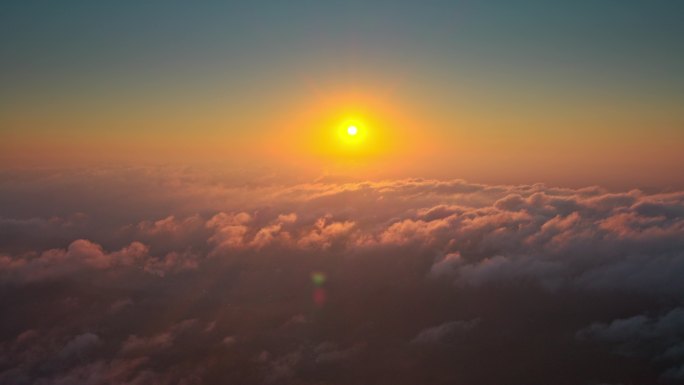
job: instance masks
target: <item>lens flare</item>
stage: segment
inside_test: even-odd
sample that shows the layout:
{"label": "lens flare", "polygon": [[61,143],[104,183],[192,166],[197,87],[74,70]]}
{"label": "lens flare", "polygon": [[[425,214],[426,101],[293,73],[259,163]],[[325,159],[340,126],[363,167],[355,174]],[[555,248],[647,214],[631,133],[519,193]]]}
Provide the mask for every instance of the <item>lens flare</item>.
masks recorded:
{"label": "lens flare", "polygon": [[326,303],[327,299],[327,294],[326,289],[322,287],[326,281],[326,277],[325,273],[321,272],[311,272],[311,278],[312,282],[315,287],[312,295],[312,299],[315,305],[321,307]]}
{"label": "lens flare", "polygon": [[319,287],[323,285],[326,281],[326,277],[325,273],[319,272],[313,272],[311,275],[312,282],[315,286]]}
{"label": "lens flare", "polygon": [[325,305],[325,304],[327,300],[327,294],[325,289],[321,288],[316,288],[313,293],[312,298],[315,304],[320,307],[321,306]]}

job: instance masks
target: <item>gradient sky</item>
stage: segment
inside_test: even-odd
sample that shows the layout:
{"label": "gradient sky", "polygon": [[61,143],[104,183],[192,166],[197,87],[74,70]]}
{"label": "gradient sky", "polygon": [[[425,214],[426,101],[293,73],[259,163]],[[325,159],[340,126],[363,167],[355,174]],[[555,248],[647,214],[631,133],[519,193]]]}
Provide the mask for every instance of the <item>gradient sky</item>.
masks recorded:
{"label": "gradient sky", "polygon": [[[0,4],[0,126],[2,163],[14,166],[100,162],[163,162],[209,160],[232,164],[275,164],[324,173],[387,176],[457,177],[486,182],[547,182],[566,185],[598,184],[625,187],[682,187],[684,172],[684,3],[677,1],[413,1],[346,1],[154,2],[122,1],[107,3],[87,1],[54,2],[5,1]],[[325,147],[320,135],[350,114],[359,117],[376,136],[377,152],[356,161],[353,167],[316,147]]]}

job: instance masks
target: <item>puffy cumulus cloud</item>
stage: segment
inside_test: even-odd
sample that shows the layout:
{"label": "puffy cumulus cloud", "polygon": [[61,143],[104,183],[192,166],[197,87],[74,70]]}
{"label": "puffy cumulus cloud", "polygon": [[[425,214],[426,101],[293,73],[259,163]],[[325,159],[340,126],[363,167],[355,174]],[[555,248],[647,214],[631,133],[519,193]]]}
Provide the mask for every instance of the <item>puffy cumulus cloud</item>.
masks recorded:
{"label": "puffy cumulus cloud", "polygon": [[329,341],[324,341],[315,345],[311,344],[302,344],[298,346],[293,350],[276,355],[266,350],[260,352],[253,360],[261,367],[261,375],[260,382],[265,383],[284,383],[297,382],[296,378],[310,371],[314,368],[329,368],[347,364],[361,353],[366,347],[366,343],[358,343],[345,347],[340,347],[337,343]]}
{"label": "puffy cumulus cloud", "polygon": [[195,320],[185,320],[169,327],[161,333],[146,337],[131,335],[123,341],[104,339],[99,335],[89,332],[66,338],[62,336],[63,332],[57,327],[45,332],[30,330],[23,332],[16,339],[0,344],[0,362],[5,368],[0,373],[1,383],[24,384],[145,384],[149,383],[160,384],[199,383],[198,374],[204,371],[204,364],[199,363],[190,370],[180,370],[173,365],[160,372],[151,366],[152,362],[151,355],[169,351],[176,340],[186,334],[197,333]]}
{"label": "puffy cumulus cloud", "polygon": [[169,273],[175,273],[187,270],[193,270],[198,268],[199,262],[199,256],[189,252],[177,252],[173,251],[168,253],[162,257],[151,257],[146,260],[144,266],[144,271],[163,277]]}
{"label": "puffy cumulus cloud", "polygon": [[129,306],[133,305],[133,301],[129,298],[124,298],[126,299],[121,299],[113,301],[109,307],[109,309],[110,313],[116,313],[120,311]]}
{"label": "puffy cumulus cloud", "polygon": [[337,344],[325,341],[314,348],[315,360],[316,363],[332,363],[349,359],[363,350],[365,346],[362,342],[346,348],[339,348]]}
{"label": "puffy cumulus cloud", "polygon": [[142,364],[147,361],[143,358],[129,360],[114,360],[110,361],[100,360],[89,364],[78,366],[66,372],[48,380],[42,380],[37,383],[55,384],[64,385],[71,384],[75,385],[96,384],[112,384],[116,383],[127,384],[141,384],[155,380],[152,372],[144,370],[139,371]]}
{"label": "puffy cumulus cloud", "polygon": [[149,256],[149,247],[139,242],[135,241],[117,251],[111,252],[104,251],[101,245],[84,239],[79,239],[70,243],[66,249],[55,249],[47,250],[37,255],[7,256],[0,256],[0,277],[9,282],[32,282],[45,280],[65,278],[71,275],[91,271],[100,271],[134,269],[142,269],[147,272],[158,275],[163,276],[168,272],[174,272],[197,268],[196,256],[185,253],[172,252],[162,257]]}
{"label": "puffy cumulus cloud", "polygon": [[260,355],[260,358],[266,360],[267,362],[264,378],[264,381],[268,383],[275,383],[290,380],[296,373],[297,367],[302,360],[302,353],[299,351],[294,351],[269,360],[267,355]]}
{"label": "puffy cumulus cloud", "polygon": [[152,351],[166,349],[170,347],[178,335],[186,331],[195,325],[198,320],[192,319],[189,320],[185,320],[172,326],[163,332],[147,337],[140,337],[136,335],[130,335],[121,345],[120,353],[124,355],[129,355],[133,353],[147,352]]}
{"label": "puffy cumulus cloud", "polygon": [[221,212],[210,218],[206,223],[206,227],[214,232],[208,237],[208,243],[214,245],[210,255],[229,254],[231,250],[252,249],[260,249],[270,245],[276,245],[283,248],[300,248],[304,249],[317,248],[326,249],[336,245],[343,245],[347,244],[354,227],[354,221],[334,221],[329,214],[315,220],[314,224],[304,224],[296,226],[297,215],[293,213],[276,215],[278,216],[264,225],[252,224],[253,220],[252,216],[246,212],[232,213]]}
{"label": "puffy cumulus cloud", "polygon": [[271,223],[258,229],[255,234],[249,245],[258,249],[262,248],[274,243],[277,243],[281,245],[287,245],[292,241],[291,236],[287,229],[289,227],[296,222],[298,216],[294,213],[290,213],[288,214],[281,214]]}
{"label": "puffy cumulus cloud", "polygon": [[145,220],[139,223],[135,226],[139,233],[146,235],[153,236],[164,235],[179,236],[201,227],[205,223],[197,214],[180,220],[175,218],[172,214],[168,217],[154,221],[149,220]]}
{"label": "puffy cumulus cloud", "polygon": [[460,333],[467,332],[477,326],[480,321],[479,319],[475,319],[468,321],[455,321],[444,323],[440,325],[428,328],[421,331],[418,334],[411,342],[418,344],[446,343],[455,336]]}
{"label": "puffy cumulus cloud", "polygon": [[423,244],[429,244],[435,241],[440,232],[446,231],[449,227],[449,222],[445,219],[439,219],[428,221],[420,220],[407,219],[392,224],[379,235],[379,241],[385,244],[402,245],[411,242],[417,242]]}
{"label": "puffy cumulus cloud", "polygon": [[[33,250],[37,247],[49,248],[55,242],[69,241],[78,236],[78,233],[88,226],[89,222],[86,214],[80,212],[76,212],[63,217],[57,216],[32,217],[20,218],[8,218],[0,217],[0,252],[13,252],[13,253]],[[41,238],[34,238],[35,234],[39,234]]]}
{"label": "puffy cumulus cloud", "polygon": [[684,192],[648,193],[642,191],[610,192],[596,186],[579,189],[549,187],[541,184],[512,186],[418,179],[366,182],[296,181],[272,175],[262,178],[190,168],[143,168],[34,171],[21,178],[0,174],[0,354],[0,384],[109,384],[116,383],[195,384],[236,383],[330,384],[554,383],[562,371],[568,383],[677,383],[681,377],[684,274]]}
{"label": "puffy cumulus cloud", "polygon": [[666,313],[659,316],[636,315],[632,317],[616,319],[608,323],[595,323],[577,332],[576,337],[581,340],[589,340],[602,342],[612,345],[618,354],[629,356],[645,357],[659,364],[667,366],[662,375],[663,379],[684,380],[684,308],[679,307],[673,309]]}
{"label": "puffy cumulus cloud", "polygon": [[[650,210],[647,215],[641,213],[643,205],[681,204],[681,194],[648,195],[631,192],[625,195],[613,194],[585,197],[575,195],[559,197],[539,192],[522,199],[519,194],[509,195],[494,202],[494,207],[470,209],[425,223],[421,230],[428,233],[417,238],[435,245],[445,255],[437,260],[431,270],[433,276],[452,277],[457,284],[477,285],[518,281],[535,281],[548,287],[568,286],[593,289],[632,289],[661,292],[674,295],[681,293],[682,283],[674,277],[684,272],[684,218],[665,216]],[[445,223],[451,223],[447,232],[443,230]]]}
{"label": "puffy cumulus cloud", "polygon": [[226,336],[222,341],[224,345],[229,346],[230,346],[236,343],[237,341],[235,337],[233,336]]}
{"label": "puffy cumulus cloud", "polygon": [[125,267],[133,265],[145,258],[148,252],[148,247],[139,242],[134,241],[118,251],[108,253],[104,251],[100,245],[84,239],[77,239],[69,244],[66,249],[53,249],[45,251],[36,256],[24,256],[16,257],[4,256],[0,258],[0,273],[7,280],[13,279],[31,281],[58,277],[89,269],[102,270],[118,267]]}
{"label": "puffy cumulus cloud", "polygon": [[213,235],[209,238],[209,242],[215,245],[214,253],[227,250],[241,248],[245,246],[245,237],[249,229],[248,224],[253,218],[247,213],[242,212],[234,214],[230,214],[221,212],[215,215],[207,221],[206,226],[214,231]]}
{"label": "puffy cumulus cloud", "polygon": [[66,358],[84,354],[88,349],[97,345],[100,341],[99,337],[95,334],[89,332],[76,336],[71,340],[60,350],[59,355]]}
{"label": "puffy cumulus cloud", "polygon": [[342,222],[338,221],[332,221],[328,223],[327,218],[322,218],[317,220],[313,227],[302,235],[298,241],[298,245],[305,248],[330,248],[336,243],[344,243],[349,236],[354,227],[354,222],[350,221],[346,221]]}

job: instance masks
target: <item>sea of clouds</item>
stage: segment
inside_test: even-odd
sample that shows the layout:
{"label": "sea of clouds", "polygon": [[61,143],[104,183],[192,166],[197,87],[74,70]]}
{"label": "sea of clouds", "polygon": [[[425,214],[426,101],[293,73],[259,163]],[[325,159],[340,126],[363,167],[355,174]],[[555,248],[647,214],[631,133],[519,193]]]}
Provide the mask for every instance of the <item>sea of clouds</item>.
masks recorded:
{"label": "sea of clouds", "polygon": [[612,193],[596,186],[576,189],[531,185],[486,185],[457,180],[408,179],[367,182],[328,177],[309,182],[272,173],[232,173],[198,168],[158,167],[4,170],[0,179],[0,384],[604,384],[681,383],[684,379],[684,191],[649,193],[637,190]]}

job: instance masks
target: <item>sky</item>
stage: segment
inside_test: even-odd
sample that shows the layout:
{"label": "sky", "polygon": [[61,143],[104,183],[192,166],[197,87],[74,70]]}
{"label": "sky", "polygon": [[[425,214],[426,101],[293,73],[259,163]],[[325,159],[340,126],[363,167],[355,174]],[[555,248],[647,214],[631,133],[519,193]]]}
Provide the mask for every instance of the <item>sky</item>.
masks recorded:
{"label": "sky", "polygon": [[[579,1],[575,2],[509,1],[336,1],[173,2],[118,2],[114,3],[7,1],[0,6],[0,47],[2,51],[0,105],[3,163],[13,165],[78,164],[98,162],[208,162],[284,168],[309,175],[328,173],[367,177],[448,177],[495,183],[549,182],[570,187],[602,183],[614,187],[681,188],[684,79],[680,71],[684,65],[682,5],[675,1]],[[353,167],[328,148],[321,137],[350,115],[367,123],[369,132],[377,137],[372,157],[356,157]]]}
{"label": "sky", "polygon": [[0,3],[0,384],[25,385],[536,385],[675,385],[684,383],[684,96],[684,4],[680,1],[252,1],[5,1]]}

